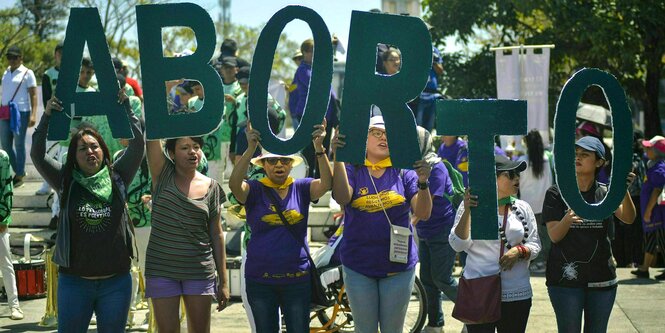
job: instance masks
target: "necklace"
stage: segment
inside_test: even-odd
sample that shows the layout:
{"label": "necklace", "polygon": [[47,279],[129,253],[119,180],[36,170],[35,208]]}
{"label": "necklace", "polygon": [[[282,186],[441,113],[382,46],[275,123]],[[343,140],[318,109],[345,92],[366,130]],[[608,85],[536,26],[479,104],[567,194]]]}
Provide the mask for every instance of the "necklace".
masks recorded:
{"label": "necklace", "polygon": [[[511,210],[514,215],[520,220],[523,226],[524,232],[524,236],[522,239],[521,244],[525,244],[528,237],[528,233],[529,229],[528,229],[526,220],[522,212],[515,206],[511,204]],[[506,236],[506,231],[504,227],[500,225],[499,229],[500,233],[500,237],[504,244],[506,244],[506,248],[510,250],[513,246],[508,243]],[[506,226],[507,229],[507,223]]]}

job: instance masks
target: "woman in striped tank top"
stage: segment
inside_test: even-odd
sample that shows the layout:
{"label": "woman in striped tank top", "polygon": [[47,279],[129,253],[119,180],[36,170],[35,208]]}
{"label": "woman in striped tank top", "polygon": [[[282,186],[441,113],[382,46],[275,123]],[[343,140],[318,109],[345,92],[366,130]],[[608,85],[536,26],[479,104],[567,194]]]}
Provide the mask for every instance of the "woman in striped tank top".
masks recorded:
{"label": "woman in striped tank top", "polygon": [[210,332],[210,305],[213,295],[217,298],[219,312],[226,307],[229,297],[229,291],[226,275],[224,238],[221,223],[221,206],[225,199],[225,195],[220,184],[215,180],[207,177],[197,171],[197,166],[202,157],[203,140],[199,137],[184,137],[166,140],[165,150],[169,158],[164,154],[160,141],[147,141],[147,157],[152,180],[153,209],[152,214],[152,229],[146,255],[146,297],[151,298],[153,303],[156,322],[160,332],[180,332],[179,311],[181,297],[184,301],[187,314],[188,332]]}

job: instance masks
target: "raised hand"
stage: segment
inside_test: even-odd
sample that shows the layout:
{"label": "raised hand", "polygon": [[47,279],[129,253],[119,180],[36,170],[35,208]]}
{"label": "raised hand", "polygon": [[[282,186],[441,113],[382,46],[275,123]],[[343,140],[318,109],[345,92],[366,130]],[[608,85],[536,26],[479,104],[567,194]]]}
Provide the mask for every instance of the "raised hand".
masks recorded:
{"label": "raised hand", "polygon": [[261,140],[261,135],[259,131],[255,129],[252,128],[251,124],[252,123],[248,121],[246,131],[246,136],[248,143],[248,149],[252,152],[254,152]]}
{"label": "raised hand", "polygon": [[465,190],[464,201],[464,205],[465,211],[467,211],[472,207],[477,207],[478,205],[478,196],[476,195],[472,195],[471,192],[470,187]]}
{"label": "raised hand", "polygon": [[53,110],[60,112],[64,109],[63,108],[60,100],[53,96],[47,103],[45,107],[44,113],[49,116],[51,115]]}
{"label": "raised hand", "polygon": [[317,152],[320,152],[324,150],[323,142],[327,134],[326,130],[326,126],[327,122],[325,118],[321,124],[314,125],[314,130],[312,133],[312,138],[314,147]]}
{"label": "raised hand", "polygon": [[417,173],[419,182],[423,183],[427,181],[429,178],[431,171],[431,167],[429,163],[428,163],[424,160],[419,160],[414,163],[413,168],[416,172]]}

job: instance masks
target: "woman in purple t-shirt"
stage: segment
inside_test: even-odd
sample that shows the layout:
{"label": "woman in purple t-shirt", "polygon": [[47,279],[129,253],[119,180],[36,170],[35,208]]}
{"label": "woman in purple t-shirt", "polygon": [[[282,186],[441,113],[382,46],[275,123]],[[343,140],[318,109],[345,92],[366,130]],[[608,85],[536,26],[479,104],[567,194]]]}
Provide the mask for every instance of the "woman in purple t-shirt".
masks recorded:
{"label": "woman in purple t-shirt", "polygon": [[[247,214],[246,220],[252,232],[251,238],[247,246],[245,267],[246,295],[254,321],[251,325],[255,332],[280,332],[279,308],[284,316],[284,321],[288,332],[308,332],[311,294],[310,270],[308,261],[307,230],[309,203],[321,197],[331,188],[332,176],[330,165],[323,144],[326,133],[324,124],[314,126],[313,144],[320,169],[320,179],[305,178],[294,180],[290,175],[292,167],[302,162],[302,158],[292,155],[286,156],[264,152],[260,157],[252,158],[260,140],[260,133],[249,125],[246,132],[248,147],[235,166],[229,181],[229,187],[239,202],[244,203]],[[250,162],[265,169],[266,176],[260,180],[244,180]],[[291,226],[286,227],[279,212]]]}
{"label": "woman in purple t-shirt", "polygon": [[[344,207],[345,217],[344,240],[341,245],[341,258],[347,295],[349,299],[355,324],[355,333],[376,333],[379,326],[382,333],[401,332],[415,277],[415,266],[418,260],[417,249],[412,235],[413,231],[409,218],[409,211],[413,210],[414,215],[421,220],[429,220],[433,203],[427,186],[431,168],[426,161],[417,161],[414,165],[415,171],[392,168],[383,118],[376,116],[371,118],[366,144],[367,150],[364,166],[346,165],[342,162],[334,162],[333,198]],[[333,141],[333,149],[345,146],[344,136],[340,134]]]}

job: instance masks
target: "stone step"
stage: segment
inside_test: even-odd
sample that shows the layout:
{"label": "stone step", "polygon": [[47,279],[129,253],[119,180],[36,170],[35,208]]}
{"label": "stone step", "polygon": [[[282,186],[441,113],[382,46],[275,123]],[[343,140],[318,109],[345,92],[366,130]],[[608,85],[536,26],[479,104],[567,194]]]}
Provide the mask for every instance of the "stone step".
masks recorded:
{"label": "stone step", "polygon": [[12,208],[12,222],[9,226],[13,228],[15,227],[32,228],[44,228],[48,226],[51,218],[51,210],[48,208]]}
{"label": "stone step", "polygon": [[14,189],[13,206],[15,208],[49,208],[52,201],[52,196],[48,195],[38,196],[34,193],[41,187],[42,183],[40,180],[31,180],[25,182],[23,186]]}

